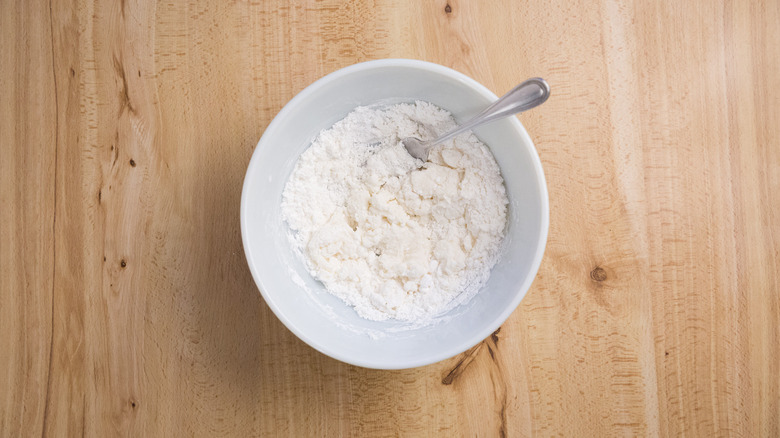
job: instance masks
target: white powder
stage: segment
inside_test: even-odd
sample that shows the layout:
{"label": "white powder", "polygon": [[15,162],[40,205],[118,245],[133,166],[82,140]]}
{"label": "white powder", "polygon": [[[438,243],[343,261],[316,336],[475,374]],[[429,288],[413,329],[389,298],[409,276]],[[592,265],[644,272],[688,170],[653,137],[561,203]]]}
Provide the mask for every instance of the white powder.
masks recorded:
{"label": "white powder", "polygon": [[506,222],[507,197],[498,166],[487,147],[469,132],[432,149],[427,163],[414,159],[404,150],[401,139],[412,135],[425,141],[452,128],[456,125],[450,113],[429,103],[419,101],[414,104],[401,104],[383,108],[358,107],[346,117],[321,133],[299,159],[283,193],[282,214],[292,231],[292,242],[303,254],[310,273],[324,284],[327,290],[354,307],[360,316],[373,320],[392,318],[407,321],[422,322],[473,296],[485,282],[496,261]]}

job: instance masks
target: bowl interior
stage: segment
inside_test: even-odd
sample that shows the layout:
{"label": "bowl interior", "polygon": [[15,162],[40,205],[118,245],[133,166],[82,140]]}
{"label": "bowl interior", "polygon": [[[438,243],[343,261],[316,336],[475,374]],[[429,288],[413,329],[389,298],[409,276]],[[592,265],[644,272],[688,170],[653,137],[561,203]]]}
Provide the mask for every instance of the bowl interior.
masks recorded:
{"label": "bowl interior", "polygon": [[451,111],[458,121],[464,121],[496,98],[494,94],[466,76],[438,65],[411,60],[383,60],[354,65],[317,81],[289,102],[269,126],[257,146],[245,177],[241,209],[242,234],[249,266],[266,302],[285,325],[305,342],[322,352],[345,362],[373,368],[407,368],[435,362],[462,352],[483,339],[503,323],[525,294],[538,269],[546,240],[548,221],[547,193],[541,166],[532,142],[518,120],[513,117],[476,129],[476,134],[490,147],[502,171],[510,202],[507,232],[500,259],[483,289],[472,300],[458,306],[431,325],[416,327],[396,321],[375,322],[360,318],[354,310],[326,291],[323,286],[309,275],[299,255],[293,252],[287,237],[287,227],[281,218],[280,203],[284,186],[299,156],[323,128],[328,128],[358,106],[425,100]]}

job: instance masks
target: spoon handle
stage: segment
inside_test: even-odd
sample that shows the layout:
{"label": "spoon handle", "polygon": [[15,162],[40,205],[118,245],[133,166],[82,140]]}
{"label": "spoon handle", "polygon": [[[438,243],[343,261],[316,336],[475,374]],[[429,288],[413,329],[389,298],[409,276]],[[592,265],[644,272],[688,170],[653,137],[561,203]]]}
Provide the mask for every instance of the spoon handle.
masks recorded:
{"label": "spoon handle", "polygon": [[450,139],[463,132],[492,121],[514,114],[531,109],[545,102],[548,98],[550,94],[550,87],[544,79],[540,78],[533,78],[525,81],[508,92],[480,113],[457,128],[447,133],[436,139],[426,142],[426,146],[440,143]]}

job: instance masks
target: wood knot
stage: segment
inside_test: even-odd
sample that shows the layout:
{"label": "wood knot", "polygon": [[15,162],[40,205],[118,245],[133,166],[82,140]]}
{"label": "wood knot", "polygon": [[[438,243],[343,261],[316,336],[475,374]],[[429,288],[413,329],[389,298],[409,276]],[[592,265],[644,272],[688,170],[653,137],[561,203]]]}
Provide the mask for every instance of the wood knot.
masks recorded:
{"label": "wood knot", "polygon": [[123,258],[120,263],[120,265],[122,268],[126,268],[127,264],[125,260]]}
{"label": "wood knot", "polygon": [[453,368],[443,377],[441,381],[443,385],[451,385],[475,359],[481,348],[486,343],[482,342],[463,353]]}
{"label": "wood knot", "polygon": [[598,282],[602,282],[606,280],[607,279],[607,275],[606,271],[602,268],[598,266],[597,265],[590,273],[590,278],[594,281]]}
{"label": "wood knot", "polygon": [[130,158],[129,163],[131,166],[132,167],[136,167],[136,163],[132,158],[131,160]]}
{"label": "wood knot", "polygon": [[498,334],[501,330],[501,327],[498,328],[498,329],[491,334],[491,338],[495,345],[496,344],[497,346],[499,339]]}
{"label": "wood knot", "polygon": [[446,14],[451,14],[452,12],[452,7],[448,4],[447,3],[444,10]]}

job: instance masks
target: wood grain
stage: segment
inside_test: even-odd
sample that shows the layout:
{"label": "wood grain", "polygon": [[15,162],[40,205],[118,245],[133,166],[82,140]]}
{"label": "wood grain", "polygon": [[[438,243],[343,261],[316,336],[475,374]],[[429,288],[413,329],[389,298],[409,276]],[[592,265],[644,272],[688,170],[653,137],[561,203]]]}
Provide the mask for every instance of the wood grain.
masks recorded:
{"label": "wood grain", "polygon": [[[9,1],[0,3],[0,134],[0,435],[5,436],[400,436],[780,436],[780,3],[772,0],[747,2],[563,1],[321,1],[289,2]],[[526,299],[499,331],[465,354],[421,369],[381,372],[345,365],[312,350],[283,327],[258,295],[242,253],[238,214],[242,179],[256,141],[279,109],[301,89],[324,74],[359,61],[405,56],[440,63],[467,73],[500,95],[527,76],[543,76],[552,84],[553,96],[544,106],[520,117],[538,147],[548,180],[551,210],[550,238],[542,267]]]}

